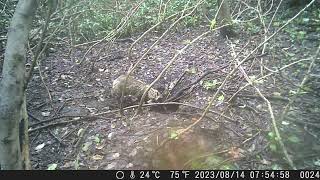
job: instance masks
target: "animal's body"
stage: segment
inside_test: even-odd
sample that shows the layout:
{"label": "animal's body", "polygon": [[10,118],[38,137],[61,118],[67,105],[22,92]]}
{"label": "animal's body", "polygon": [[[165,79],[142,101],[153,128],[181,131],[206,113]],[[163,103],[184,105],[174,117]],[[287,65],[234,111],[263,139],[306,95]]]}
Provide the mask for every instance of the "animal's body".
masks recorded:
{"label": "animal's body", "polygon": [[[113,81],[112,91],[112,95],[116,97],[119,101],[120,100],[123,89],[124,97],[124,101],[132,101],[130,102],[125,102],[125,104],[130,104],[133,102],[140,101],[141,98],[144,92],[148,87],[149,85],[146,83],[142,81],[138,80],[131,76],[128,77],[126,85],[125,84],[126,75],[121,75]],[[157,89],[151,88],[148,92],[148,93],[145,100],[154,102],[161,98],[161,95]]]}

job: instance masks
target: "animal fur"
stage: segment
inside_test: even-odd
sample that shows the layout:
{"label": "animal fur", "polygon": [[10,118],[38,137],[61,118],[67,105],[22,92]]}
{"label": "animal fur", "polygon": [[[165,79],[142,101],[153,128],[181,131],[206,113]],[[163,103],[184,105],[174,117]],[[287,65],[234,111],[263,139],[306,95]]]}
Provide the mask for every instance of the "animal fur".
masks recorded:
{"label": "animal fur", "polygon": [[[146,83],[142,81],[138,80],[131,76],[129,76],[125,87],[125,84],[126,75],[122,75],[113,81],[112,91],[111,92],[113,96],[117,98],[118,102],[119,101],[121,97],[122,89],[124,89],[124,103],[126,104],[130,104],[134,102],[140,101],[141,98],[144,92],[148,87],[149,85]],[[162,97],[158,90],[151,88],[148,92],[148,93],[145,100],[149,102],[155,102],[161,98]]]}

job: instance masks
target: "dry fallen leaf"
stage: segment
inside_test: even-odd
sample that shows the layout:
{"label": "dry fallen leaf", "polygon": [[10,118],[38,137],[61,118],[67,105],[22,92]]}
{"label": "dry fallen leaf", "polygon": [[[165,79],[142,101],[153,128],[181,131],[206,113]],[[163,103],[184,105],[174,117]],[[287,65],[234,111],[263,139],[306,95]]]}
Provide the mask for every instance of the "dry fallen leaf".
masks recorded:
{"label": "dry fallen leaf", "polygon": [[242,157],[241,152],[242,152],[241,148],[232,147],[229,151],[228,153],[232,158],[237,159],[241,157]]}
{"label": "dry fallen leaf", "polygon": [[81,118],[79,117],[75,117],[71,119],[75,120],[79,120]]}
{"label": "dry fallen leaf", "polygon": [[111,123],[111,127],[113,130],[116,126],[116,124],[115,123]]}
{"label": "dry fallen leaf", "polygon": [[98,99],[99,101],[104,102],[105,100],[103,97],[99,96]]}
{"label": "dry fallen leaf", "polygon": [[37,146],[35,148],[36,151],[40,151],[45,145],[45,143],[41,143],[43,144],[40,144]]}
{"label": "dry fallen leaf", "polygon": [[261,163],[265,165],[270,165],[271,163],[272,162],[265,160],[267,159],[263,159],[262,158]]}
{"label": "dry fallen leaf", "polygon": [[41,112],[41,115],[45,117],[46,117],[50,116],[50,112],[46,111],[45,112]]}
{"label": "dry fallen leaf", "polygon": [[113,136],[114,133],[112,132],[110,133],[109,133],[107,137],[108,137],[108,140],[111,140]]}
{"label": "dry fallen leaf", "polygon": [[134,166],[132,165],[134,164],[130,163],[126,165],[126,168],[130,168]]}
{"label": "dry fallen leaf", "polygon": [[111,162],[113,163],[108,164],[106,168],[106,170],[109,170],[115,167],[116,166],[116,162]]}
{"label": "dry fallen leaf", "polygon": [[75,161],[68,161],[70,162],[66,162],[62,167],[63,168],[68,168],[73,167],[75,163],[73,162]]}
{"label": "dry fallen leaf", "polygon": [[116,158],[120,157],[120,154],[119,153],[115,153],[111,156],[114,158]]}
{"label": "dry fallen leaf", "polygon": [[97,144],[96,149],[100,150],[104,148],[105,146],[105,144],[101,144],[99,145],[98,146]]}
{"label": "dry fallen leaf", "polygon": [[135,156],[137,153],[137,149],[135,147],[129,155],[131,157]]}
{"label": "dry fallen leaf", "polygon": [[99,155],[96,155],[92,156],[92,159],[95,160],[99,160],[103,159],[104,156]]}
{"label": "dry fallen leaf", "polygon": [[65,80],[67,76],[65,75],[61,75],[61,77],[60,75],[61,79]]}

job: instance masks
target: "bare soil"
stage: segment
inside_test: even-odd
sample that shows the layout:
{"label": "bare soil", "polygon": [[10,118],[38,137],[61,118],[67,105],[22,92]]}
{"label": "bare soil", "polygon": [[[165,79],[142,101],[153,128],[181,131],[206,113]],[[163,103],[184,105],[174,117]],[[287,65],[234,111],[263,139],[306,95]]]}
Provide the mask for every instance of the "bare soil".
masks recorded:
{"label": "bare soil", "polygon": [[[177,139],[171,138],[175,131],[186,127],[198,119],[218,87],[206,89],[204,83],[197,83],[191,94],[179,102],[199,108],[181,105],[176,111],[161,111],[148,107],[143,108],[143,112],[130,121],[136,108],[126,110],[124,118],[112,110],[118,109],[117,101],[111,95],[112,81],[129,69],[159,36],[160,32],[154,32],[146,37],[134,47],[132,59],[127,58],[127,51],[132,42],[128,41],[116,41],[112,44],[104,43],[97,46],[88,54],[81,65],[77,63],[81,60],[89,45],[76,48],[70,53],[68,47],[57,47],[56,51],[43,60],[40,67],[41,75],[37,69],[27,92],[28,102],[28,110],[30,117],[30,135],[32,168],[37,169],[47,169],[49,164],[58,163],[57,169],[179,169],[201,168],[191,162],[195,160],[208,161],[208,157],[214,155],[216,159],[222,159],[211,168],[222,168],[224,164],[236,169],[260,169],[267,168],[276,163],[287,167],[278,155],[271,152],[268,145],[267,133],[272,129],[270,115],[266,104],[257,94],[252,87],[245,88],[233,101],[228,102],[229,98],[242,86],[246,83],[245,77],[240,71],[228,81],[222,92],[225,100],[216,103],[210,108],[211,112],[188,133]],[[211,33],[190,46],[176,61],[154,87],[162,92],[178,80],[184,71],[188,71],[177,88],[180,89],[189,84],[208,70],[229,66],[207,76],[203,80],[216,80],[220,84],[234,66],[232,55],[233,51],[238,54],[240,60],[261,42],[262,37],[259,33],[252,36],[241,31],[239,37],[227,41],[216,33]],[[189,42],[207,30],[206,26],[201,26],[195,29],[187,29],[169,34],[151,51],[133,73],[135,77],[148,83],[152,82],[175,54]],[[260,73],[260,63],[263,62],[266,67],[274,68],[282,57],[281,53],[274,55],[268,52],[261,58],[252,58],[242,66],[250,76]],[[261,84],[256,85],[267,96],[274,96],[274,92],[287,92],[292,86],[284,86],[280,76],[270,76]],[[275,115],[279,115],[287,101],[283,99],[270,99]],[[298,48],[283,39],[287,36],[281,36],[282,48]],[[56,124],[53,123],[73,121],[72,123]],[[261,55],[259,51],[254,53],[253,57]],[[91,116],[99,113],[103,114],[96,117]],[[51,120],[40,124],[38,121]],[[49,124],[54,124],[48,127],[42,127]],[[249,44],[244,43],[251,39]],[[131,38],[137,39],[138,35]]]}

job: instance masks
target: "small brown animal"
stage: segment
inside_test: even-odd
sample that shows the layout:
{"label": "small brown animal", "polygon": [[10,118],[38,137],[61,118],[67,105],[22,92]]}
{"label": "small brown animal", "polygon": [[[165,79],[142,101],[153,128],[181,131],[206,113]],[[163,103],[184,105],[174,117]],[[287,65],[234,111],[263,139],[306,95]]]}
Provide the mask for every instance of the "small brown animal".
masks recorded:
{"label": "small brown animal", "polygon": [[[119,101],[121,97],[122,89],[124,89],[124,101],[128,101],[128,97],[129,98],[131,102],[125,102],[125,104],[140,101],[141,98],[144,92],[148,87],[149,85],[146,83],[142,81],[136,79],[132,76],[129,76],[125,87],[125,83],[126,75],[121,75],[113,81],[112,90],[111,92],[113,96],[115,96],[118,100]],[[158,90],[151,88],[148,92],[146,99],[147,102],[154,102],[158,100],[162,97]]]}

